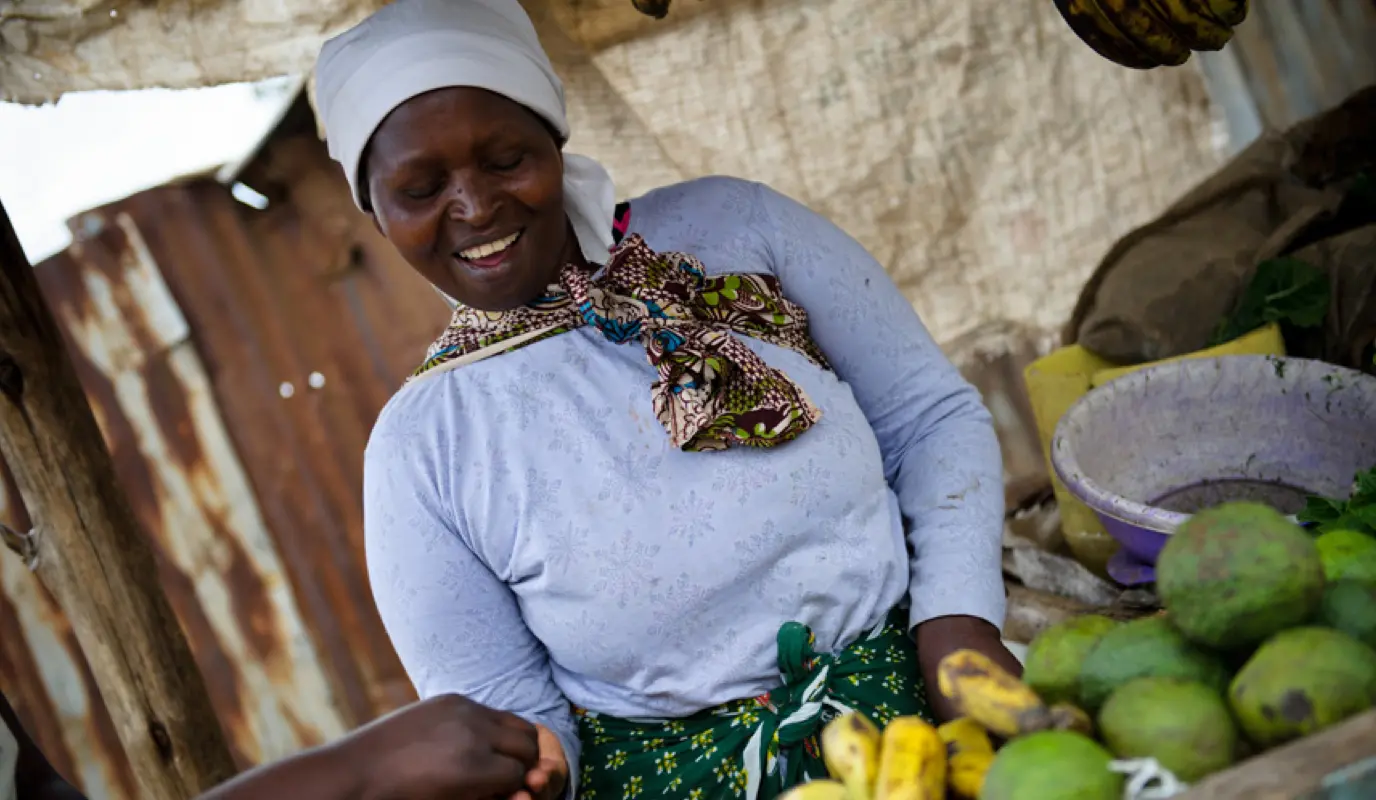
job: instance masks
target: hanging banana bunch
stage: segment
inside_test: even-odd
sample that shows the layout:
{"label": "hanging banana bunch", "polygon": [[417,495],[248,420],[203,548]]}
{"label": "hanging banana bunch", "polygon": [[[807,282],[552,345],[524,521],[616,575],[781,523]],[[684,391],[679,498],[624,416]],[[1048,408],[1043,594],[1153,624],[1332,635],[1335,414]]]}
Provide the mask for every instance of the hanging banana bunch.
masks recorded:
{"label": "hanging banana bunch", "polygon": [[1057,9],[1075,34],[1101,56],[1122,66],[1137,69],[1150,69],[1162,66],[1178,66],[1186,62],[1194,51],[1215,51],[1221,49],[1232,39],[1234,28],[1245,20],[1248,12],[1248,0],[1054,0]]}
{"label": "hanging banana bunch", "polygon": [[671,0],[631,0],[633,7],[642,13],[656,19],[663,19],[668,15]]}

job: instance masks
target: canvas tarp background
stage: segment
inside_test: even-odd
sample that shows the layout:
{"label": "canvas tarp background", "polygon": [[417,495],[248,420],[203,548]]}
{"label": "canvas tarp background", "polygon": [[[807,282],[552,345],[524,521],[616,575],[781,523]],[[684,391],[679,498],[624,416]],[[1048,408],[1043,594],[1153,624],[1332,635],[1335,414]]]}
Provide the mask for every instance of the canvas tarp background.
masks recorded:
{"label": "canvas tarp background", "polygon": [[1139,363],[1188,353],[1205,347],[1219,322],[1230,313],[1261,261],[1289,254],[1328,273],[1332,298],[1324,327],[1286,338],[1290,353],[1375,372],[1369,349],[1376,343],[1376,226],[1373,200],[1357,198],[1352,190],[1362,170],[1376,176],[1376,86],[1359,92],[1337,108],[1296,125],[1288,131],[1266,133],[1212,177],[1194,187],[1159,218],[1125,236],[1104,259],[1082,294],[1066,336],[1108,359],[1124,363]]}
{"label": "canvas tarp background", "polygon": [[[1220,163],[1211,133],[1212,112],[1201,77],[1191,68],[1141,73],[1099,59],[1068,30],[1050,3],[1033,0],[926,0],[897,4],[876,0],[677,0],[665,24],[637,14],[626,0],[528,0],[528,6],[569,87],[575,133],[571,147],[607,162],[626,196],[685,177],[725,173],[764,181],[829,215],[885,263],[941,341],[949,340],[990,319],[1005,318],[1043,330],[1062,325],[1087,275],[1115,238],[1148,219]],[[65,8],[88,8],[85,17],[27,19],[20,14],[33,0],[0,0],[0,84],[11,96],[32,99],[51,89],[198,84],[308,69],[320,40],[365,14],[377,0],[110,3],[70,0]]]}

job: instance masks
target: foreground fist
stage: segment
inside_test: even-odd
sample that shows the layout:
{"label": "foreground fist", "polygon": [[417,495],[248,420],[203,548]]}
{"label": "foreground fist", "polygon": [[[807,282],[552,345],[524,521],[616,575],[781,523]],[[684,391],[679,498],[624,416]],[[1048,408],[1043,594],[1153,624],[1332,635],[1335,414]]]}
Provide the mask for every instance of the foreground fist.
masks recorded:
{"label": "foreground fist", "polygon": [[337,751],[340,758],[349,760],[351,769],[365,770],[363,797],[415,800],[487,800],[498,797],[508,797],[525,790],[527,774],[535,769],[540,758],[540,740],[535,726],[512,714],[493,710],[456,695],[443,695],[409,706],[374,722],[352,735]]}

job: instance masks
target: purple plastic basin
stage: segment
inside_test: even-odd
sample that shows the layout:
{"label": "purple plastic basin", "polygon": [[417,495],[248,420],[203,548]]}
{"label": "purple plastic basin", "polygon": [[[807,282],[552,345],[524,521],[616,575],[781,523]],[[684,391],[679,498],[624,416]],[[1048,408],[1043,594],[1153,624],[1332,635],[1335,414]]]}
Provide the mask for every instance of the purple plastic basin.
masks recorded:
{"label": "purple plastic basin", "polygon": [[1193,513],[1228,500],[1260,500],[1290,515],[1299,511],[1307,494],[1336,498],[1349,497],[1355,473],[1376,466],[1376,378],[1319,361],[1265,356],[1228,356],[1160,364],[1123,376],[1088,393],[1072,406],[1057,426],[1051,449],[1052,468],[1071,494],[1091,508],[1125,551],[1116,571],[1134,568],[1132,584],[1152,577],[1136,568],[1153,566],[1169,535]]}

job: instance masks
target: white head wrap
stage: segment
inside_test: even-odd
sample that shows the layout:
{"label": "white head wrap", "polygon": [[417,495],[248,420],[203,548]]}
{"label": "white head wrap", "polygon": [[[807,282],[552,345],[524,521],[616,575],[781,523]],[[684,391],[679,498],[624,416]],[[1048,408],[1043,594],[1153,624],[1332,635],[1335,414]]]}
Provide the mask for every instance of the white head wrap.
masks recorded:
{"label": "white head wrap", "polygon": [[[566,140],[569,134],[563,88],[519,0],[396,0],[351,29],[326,42],[316,63],[316,104],[324,124],[330,155],[342,165],[357,204],[361,207],[360,160],[370,138],[387,115],[407,100],[433,90],[451,87],[482,88],[507,97],[540,115]],[[616,191],[606,168],[591,158],[565,153],[563,185],[566,209],[583,254],[592,263],[605,263],[611,243]]]}

